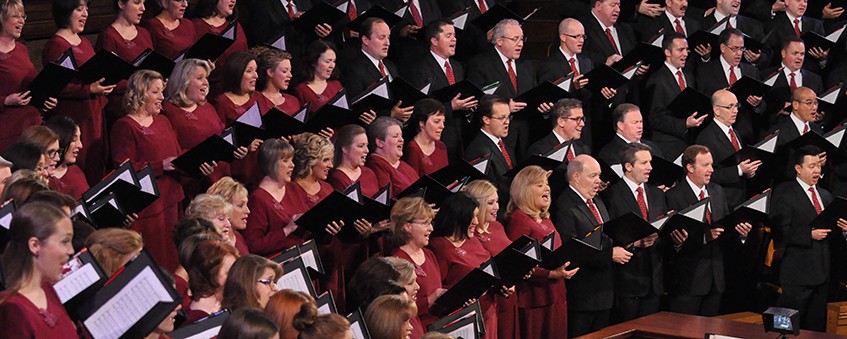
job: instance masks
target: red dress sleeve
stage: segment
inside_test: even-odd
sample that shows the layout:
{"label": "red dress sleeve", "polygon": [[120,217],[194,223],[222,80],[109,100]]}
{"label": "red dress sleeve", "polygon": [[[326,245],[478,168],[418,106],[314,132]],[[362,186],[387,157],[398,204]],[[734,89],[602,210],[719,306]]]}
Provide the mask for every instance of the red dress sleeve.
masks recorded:
{"label": "red dress sleeve", "polygon": [[248,218],[246,229],[242,231],[246,242],[251,253],[266,256],[270,256],[284,249],[297,244],[285,234],[283,228],[289,224],[292,215],[289,209],[280,202],[276,201],[268,192],[261,188],[258,188],[251,194],[248,202],[248,206],[251,212]]}

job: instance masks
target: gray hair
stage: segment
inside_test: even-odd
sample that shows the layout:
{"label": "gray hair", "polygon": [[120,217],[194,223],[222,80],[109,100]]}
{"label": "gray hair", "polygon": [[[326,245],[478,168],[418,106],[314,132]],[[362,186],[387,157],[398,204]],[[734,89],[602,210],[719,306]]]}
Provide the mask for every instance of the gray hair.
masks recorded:
{"label": "gray hair", "polygon": [[494,26],[492,30],[492,42],[496,41],[497,39],[505,37],[505,27],[509,25],[514,25],[520,27],[521,25],[517,20],[511,19],[503,19]]}

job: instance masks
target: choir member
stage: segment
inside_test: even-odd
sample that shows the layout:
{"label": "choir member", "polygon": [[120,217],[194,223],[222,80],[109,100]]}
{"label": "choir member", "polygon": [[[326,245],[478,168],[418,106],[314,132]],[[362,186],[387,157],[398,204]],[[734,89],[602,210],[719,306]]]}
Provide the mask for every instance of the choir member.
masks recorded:
{"label": "choir member", "polygon": [[[716,0],[715,10],[710,14],[702,18],[703,28],[708,29],[729,16],[726,27],[728,29],[737,29],[745,35],[750,37],[756,41],[764,41],[765,35],[762,23],[754,18],[739,14],[741,6],[741,0]],[[742,53],[745,60],[749,63],[760,68],[769,66],[771,58],[771,50],[764,49],[757,52],[753,50],[746,50]]]}
{"label": "choir member", "polygon": [[420,338],[414,336],[414,331],[413,326],[410,320],[414,318],[417,312],[415,305],[413,302],[399,295],[382,295],[374,300],[368,307],[364,315],[366,325],[370,334],[375,338],[394,339]]}
{"label": "choir member", "polygon": [[[772,32],[765,43],[769,45],[773,51],[781,50],[781,45],[790,38],[800,38],[803,34],[812,32],[823,36],[826,35],[823,23],[821,20],[805,15],[808,7],[808,1],[804,0],[784,0],[784,11],[779,13],[775,11],[771,11],[771,20],[765,24]],[[819,71],[825,68],[830,50],[817,47],[808,50],[809,55],[812,56],[804,65],[804,67],[815,71]],[[775,64],[779,62],[779,58],[773,57]]]}
{"label": "choir member", "polygon": [[167,118],[159,115],[162,106],[164,86],[163,79],[156,71],[142,70],[135,73],[130,77],[124,102],[127,114],[116,121],[111,133],[112,157],[118,167],[124,160],[130,160],[137,171],[149,164],[153,170],[160,193],[160,197],[148,207],[139,213],[139,218],[131,225],[132,229],[139,232],[146,241],[151,256],[165,269],[172,271],[177,267],[176,250],[171,238],[173,226],[179,218],[178,204],[184,197],[183,190],[174,174],[175,168],[172,162],[181,152],[174,130]]}
{"label": "choir member", "polygon": [[188,1],[176,0],[160,0],[162,11],[156,16],[146,21],[146,28],[150,33],[154,48],[159,53],[163,56],[171,60],[175,59],[184,51],[191,47],[200,36],[195,36],[195,31],[193,22],[185,18],[185,13],[188,6]]}
{"label": "choir member", "polygon": [[0,192],[3,192],[9,178],[12,174],[12,168],[13,164],[1,156],[0,157]]}
{"label": "choir member", "polygon": [[[434,228],[432,232],[433,238],[429,245],[435,255],[441,274],[442,284],[447,290],[458,282],[466,275],[489,259],[491,255],[483,246],[475,234],[478,221],[478,202],[467,193],[462,192],[452,195],[444,200],[432,223]],[[488,293],[479,298],[486,330],[486,334],[496,338],[498,327],[496,306],[493,294]],[[515,290],[503,288],[502,295],[511,295]]]}
{"label": "choir member", "polygon": [[419,174],[407,163],[401,159],[403,152],[403,142],[401,122],[391,117],[379,117],[368,126],[368,137],[371,153],[368,157],[366,164],[376,175],[380,188],[390,183],[392,195],[396,196],[419,178]]}
{"label": "choir member", "polygon": [[344,317],[340,315],[331,313],[319,315],[316,305],[312,303],[305,303],[299,313],[293,318],[293,326],[299,333],[297,339],[353,339],[353,334],[349,321]]}
{"label": "choir member", "polygon": [[24,169],[34,171],[44,179],[47,184],[46,180],[49,174],[47,170],[46,159],[40,147],[32,143],[19,141],[10,145],[3,151],[2,156],[13,163],[12,170],[13,173],[21,169]]}
{"label": "choir member", "polygon": [[400,274],[386,257],[372,257],[367,260],[362,262],[347,286],[348,290],[348,303],[347,307],[348,311],[353,311],[357,309],[366,310],[372,301],[381,295],[390,294],[403,294],[407,293],[406,288],[397,283],[400,277]]}
{"label": "choir member", "polygon": [[238,258],[237,249],[223,242],[215,240],[207,240],[197,244],[195,250],[191,255],[186,269],[189,276],[189,285],[192,297],[192,302],[186,310],[187,321],[192,322],[208,316],[222,309],[222,303],[224,299],[224,288],[230,270]]}
{"label": "choir member", "polygon": [[46,102],[44,107],[35,107],[29,104],[32,98],[29,91],[22,91],[37,75],[35,68],[29,58],[29,51],[23,43],[15,41],[21,37],[21,33],[27,17],[24,11],[23,3],[19,0],[5,1],[0,8],[0,23],[3,27],[0,31],[0,60],[4,60],[0,66],[0,77],[4,79],[0,88],[0,97],[3,101],[0,107],[0,117],[4,122],[0,128],[0,150],[17,140],[23,130],[30,126],[41,124],[41,115],[39,109],[49,110],[56,106],[56,100],[52,98]]}
{"label": "choir member", "polygon": [[[569,262],[556,270],[534,269],[529,279],[517,285],[518,318],[520,322],[520,338],[563,338],[568,332],[568,317],[565,280],[571,278],[578,272],[579,268],[568,270]],[[550,219],[549,210],[551,202],[550,188],[546,179],[550,173],[537,166],[529,166],[519,171],[512,182],[510,193],[511,197],[507,209],[508,220],[506,230],[509,239],[513,241],[523,236],[528,236],[538,241],[553,233],[553,249],[562,246],[562,239]]]}
{"label": "choir member", "polygon": [[272,108],[276,108],[285,113],[291,115],[297,114],[302,105],[296,96],[282,92],[288,90],[292,75],[291,53],[272,48],[257,47],[250,51],[256,56],[257,62],[257,73],[258,77],[256,85],[256,89],[259,93],[257,99],[261,113],[265,113]]}
{"label": "choir member", "polygon": [[336,190],[341,191],[346,189],[355,182],[359,182],[363,194],[369,197],[372,197],[377,194],[380,188],[376,175],[373,170],[365,166],[368,153],[368,138],[365,129],[358,125],[347,125],[338,130],[335,136],[335,143],[334,168],[331,172],[328,181]]}
{"label": "choir member", "polygon": [[[97,184],[106,173],[109,150],[108,146],[104,110],[108,100],[106,96],[115,90],[116,84],[106,86],[102,84],[105,79],[101,79],[90,84],[74,81],[65,87],[60,95],[58,106],[54,114],[70,117],[79,125],[82,143],[85,147],[79,153],[78,162],[89,184]],[[53,19],[59,29],[46,43],[42,52],[42,66],[58,61],[63,54],[70,49],[77,65],[83,65],[96,54],[89,40],[79,35],[84,31],[88,15],[88,7],[87,0],[54,0],[52,6]]]}
{"label": "choir member", "polygon": [[[661,33],[674,32],[682,34],[685,37],[689,37],[693,34],[701,29],[701,23],[699,18],[689,13],[688,1],[676,0],[666,0],[662,2],[665,9],[664,14],[656,17],[642,16],[637,17],[634,25],[641,41],[647,41]],[[704,45],[694,46],[694,51],[702,57],[707,60],[712,47],[710,43]]]}
{"label": "choir member", "polygon": [[182,308],[182,305],[177,305],[146,337],[145,335],[145,339],[164,339],[169,337],[165,334],[174,331],[177,314]]}
{"label": "choir member", "polygon": [[232,205],[219,195],[205,194],[201,194],[192,199],[185,211],[184,217],[189,218],[198,218],[210,221],[213,225],[217,233],[222,237],[223,241],[229,245],[236,247],[236,238],[230,222],[230,218],[232,210]]}
{"label": "choir member", "polygon": [[412,122],[417,125],[418,132],[412,140],[406,144],[406,148],[403,155],[407,163],[421,175],[428,175],[448,165],[448,156],[446,144],[441,141],[442,132],[445,128],[445,108],[441,103],[434,99],[427,98],[420,101],[415,104],[412,116]]}
{"label": "choir member", "polygon": [[58,135],[49,128],[42,125],[27,127],[20,136],[20,141],[26,142],[37,146],[41,152],[47,174],[44,178],[49,178],[52,174],[56,165],[60,159],[59,154],[59,142]]}
{"label": "choir member", "polygon": [[186,268],[189,264],[191,254],[195,251],[196,247],[200,242],[211,239],[219,241],[223,240],[208,220],[197,218],[184,218],[174,226],[174,241],[178,249],[178,259],[179,265],[174,272],[175,287],[177,292],[182,298],[181,304],[183,309],[188,309],[191,302],[191,295],[188,282],[189,278]]}
{"label": "choir member", "polygon": [[250,195],[248,205],[251,212],[247,220],[247,226],[243,234],[251,253],[269,256],[295,245],[301,244],[305,240],[293,233],[297,226],[291,221],[294,214],[293,208],[287,204],[288,185],[291,181],[294,165],[293,161],[294,151],[293,147],[286,141],[278,139],[270,139],[263,142],[258,151],[258,166],[264,176],[257,188]]}
{"label": "choir member", "polygon": [[241,255],[249,254],[249,249],[241,232],[246,229],[248,219],[250,212],[248,205],[248,192],[245,186],[230,177],[224,177],[217,181],[205,192],[209,194],[219,195],[232,205],[232,211],[230,215],[230,222],[232,227],[235,231],[233,233],[235,237],[235,245]]}
{"label": "choir member", "polygon": [[263,257],[254,255],[246,255],[236,260],[229,271],[223,290],[223,299],[220,307],[235,311],[242,308],[264,309],[273,293],[276,292],[276,281],[282,277],[283,271],[280,265]]}
{"label": "choir member", "polygon": [[[199,40],[206,33],[217,35],[224,33],[231,24],[235,25],[234,43],[214,62],[215,65],[226,65],[230,56],[237,52],[246,52],[248,49],[247,39],[241,24],[235,20],[235,0],[199,0],[193,3],[192,20],[195,32],[194,37]],[[225,69],[215,68],[210,75],[210,96],[214,97],[221,93],[229,90],[226,85],[228,75]]]}
{"label": "choir member", "polygon": [[338,94],[343,88],[338,78],[338,72],[336,67],[337,57],[337,50],[334,44],[330,42],[322,40],[316,40],[308,46],[303,56],[302,78],[305,80],[294,88],[294,94],[302,104],[309,104],[309,113],[316,112]]}
{"label": "choir member", "polygon": [[37,337],[74,338],[78,336],[73,322],[68,315],[52,286],[59,280],[64,266],[74,252],[71,243],[73,229],[71,219],[59,208],[43,203],[31,203],[21,207],[15,212],[9,228],[9,239],[2,257],[2,266],[6,290],[0,294],[0,319],[4,325],[0,330],[2,337]]}
{"label": "choir member", "polygon": [[385,258],[399,274],[399,278],[395,282],[399,285],[405,287],[406,294],[400,294],[400,296],[405,297],[410,304],[415,306],[415,314],[411,315],[408,321],[411,328],[409,335],[409,339],[417,339],[422,337],[426,329],[422,324],[417,312],[416,302],[417,298],[417,294],[420,290],[420,286],[417,282],[416,268],[412,263],[407,260],[392,256]]}
{"label": "choir member", "polygon": [[[246,52],[235,52],[228,58],[227,63],[222,66],[223,80],[222,86],[225,92],[210,99],[221,120],[226,125],[230,125],[256,103],[259,95],[255,91],[258,78],[256,57]],[[260,172],[256,165],[255,156],[235,161],[231,164],[231,171],[234,178],[249,187],[255,187],[261,179]],[[261,141],[253,140],[249,148],[255,151]]]}
{"label": "choir member", "polygon": [[617,106],[613,111],[612,118],[614,125],[614,129],[616,136],[607,144],[601,148],[597,156],[598,160],[603,162],[608,165],[612,165],[620,163],[620,152],[627,144],[637,142],[650,146],[650,152],[653,157],[662,157],[662,153],[655,144],[648,140],[643,139],[644,129],[644,122],[642,114],[638,106],[626,103]]}
{"label": "choir member", "polygon": [[143,239],[139,233],[131,230],[116,228],[104,228],[96,231],[89,236],[85,245],[94,257],[107,276],[111,276],[118,272],[129,262],[141,253],[144,246]]}
{"label": "choir member", "polygon": [[[477,113],[480,117],[481,123],[480,130],[465,149],[464,159],[470,161],[490,154],[489,171],[485,174],[489,180],[497,186],[499,195],[504,197],[509,195],[509,178],[504,175],[517,164],[518,159],[514,150],[511,146],[504,142],[504,138],[510,133],[511,115],[508,100],[495,96],[486,96],[481,99]],[[500,208],[505,207],[507,199],[502,199]]]}
{"label": "choir member", "polygon": [[45,125],[55,132],[59,138],[59,155],[60,159],[53,171],[49,180],[51,189],[70,195],[75,199],[80,199],[83,193],[90,188],[85,179],[85,175],[77,165],[77,160],[80,153],[84,147],[79,126],[69,117],[56,115],[50,118],[46,121]]}
{"label": "choir member", "polygon": [[417,314],[424,329],[439,318],[430,312],[430,308],[436,299],[446,290],[442,288],[441,279],[441,274],[438,262],[432,251],[427,247],[430,241],[429,236],[433,232],[432,220],[435,215],[432,209],[421,197],[399,199],[394,205],[391,212],[391,230],[388,240],[396,248],[389,255],[404,259],[414,265],[417,283],[419,287],[416,298]]}
{"label": "choir member", "polygon": [[[132,62],[148,48],[153,48],[151,36],[145,28],[139,26],[146,8],[143,0],[112,0],[117,14],[115,21],[101,32],[97,39],[95,50],[104,50],[112,52],[127,62]],[[104,109],[108,118],[116,119],[127,113],[122,108],[123,95],[126,91],[126,82],[122,80],[117,85],[114,91],[108,95],[108,103]]]}
{"label": "choir member", "polygon": [[585,154],[591,154],[591,148],[581,141],[582,132],[586,130],[586,119],[587,115],[584,113],[582,104],[578,99],[565,98],[557,101],[550,111],[552,127],[551,133],[531,145],[527,151],[527,155],[547,154],[562,143],[569,142],[568,151],[566,155],[566,161],[571,161],[576,155]]}
{"label": "choir member", "polygon": [[[490,182],[486,180],[476,180],[469,183],[464,187],[464,191],[477,200],[479,205],[477,217],[479,221],[476,230],[476,236],[490,255],[494,256],[498,254],[511,244],[503,226],[497,219],[499,207],[499,198],[496,187]],[[520,325],[518,317],[518,307],[517,298],[510,298],[499,294],[494,296],[497,304],[498,328],[499,335],[504,338],[520,338]]]}
{"label": "choir member", "polygon": [[272,44],[280,35],[284,36],[287,51],[300,58],[305,47],[311,40],[327,38],[332,33],[333,27],[327,22],[318,23],[313,27],[302,29],[302,21],[292,24],[298,18],[306,12],[313,8],[317,3],[306,0],[286,0],[284,1],[258,1],[250,2],[250,21],[247,27],[250,45]]}
{"label": "choir member", "polygon": [[276,322],[280,329],[279,334],[279,339],[298,339],[299,331],[294,326],[294,322],[298,317],[302,317],[313,308],[316,310],[316,300],[306,292],[284,289],[272,294],[264,310],[265,314]]}
{"label": "choir member", "polygon": [[6,202],[12,199],[15,201],[26,202],[30,196],[41,191],[49,190],[46,183],[41,176],[30,170],[22,170],[15,172],[15,174],[24,173],[29,173],[30,178],[15,178],[16,174],[12,176],[4,188],[1,201]]}
{"label": "choir member", "polygon": [[823,93],[824,89],[820,75],[808,69],[804,68],[804,62],[806,54],[805,43],[799,37],[789,36],[781,43],[781,63],[778,67],[762,72],[770,75],[777,74],[777,78],[766,95],[766,99],[768,107],[772,107],[774,111],[780,111],[779,115],[788,115],[787,107],[791,105],[791,96],[795,90],[801,87],[806,87],[811,89],[816,93]]}
{"label": "choir member", "polygon": [[279,328],[273,320],[264,315],[261,311],[251,308],[246,308],[234,312],[225,320],[216,338],[223,339],[254,338],[257,339],[274,339],[279,337]]}

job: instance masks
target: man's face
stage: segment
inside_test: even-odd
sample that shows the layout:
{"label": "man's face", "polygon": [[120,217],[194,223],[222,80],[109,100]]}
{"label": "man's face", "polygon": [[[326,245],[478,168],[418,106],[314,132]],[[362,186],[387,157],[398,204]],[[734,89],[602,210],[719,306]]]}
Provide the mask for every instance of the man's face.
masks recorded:
{"label": "man's face", "polygon": [[713,107],[714,117],[715,119],[728,126],[732,126],[736,121],[739,110],[739,104],[734,94],[730,92],[722,92],[717,96]]}
{"label": "man's face", "polygon": [[805,155],[802,164],[794,166],[798,178],[808,185],[816,185],[820,177],[821,171],[821,163],[819,155]]}
{"label": "man's face", "polygon": [[511,113],[508,104],[497,103],[492,106],[492,113],[491,117],[487,117],[483,116],[483,128],[489,133],[500,138],[504,138],[508,135],[509,129]]}
{"label": "man's face", "polygon": [[598,162],[593,159],[587,159],[581,172],[575,173],[571,178],[571,184],[585,197],[589,199],[594,198],[599,190],[601,182],[600,176],[601,170]]}
{"label": "man's face", "polygon": [[620,0],[605,0],[603,1],[597,1],[593,7],[593,11],[598,18],[604,25],[609,26],[614,25],[618,19],[620,12],[620,7],[621,3]]}
{"label": "man's face", "polygon": [[695,162],[686,166],[688,178],[695,184],[699,186],[707,185],[710,181],[713,170],[712,164],[713,160],[711,153],[700,153],[695,158]]}
{"label": "man's face", "polygon": [[362,49],[376,59],[381,60],[387,57],[390,44],[390,30],[387,24],[383,22],[373,23],[373,28],[370,36],[366,36],[362,37]]}
{"label": "man's face", "polygon": [[455,55],[456,39],[455,29],[453,25],[445,25],[441,27],[441,32],[431,39],[431,49],[438,55],[443,58],[448,58]]}
{"label": "man's face", "polygon": [[579,139],[581,136],[581,132],[585,125],[585,118],[584,113],[582,108],[571,108],[570,112],[570,116],[566,118],[558,118],[558,125],[564,137],[569,140],[574,139]]}
{"label": "man's face", "polygon": [[643,134],[643,118],[640,110],[633,110],[626,113],[622,122],[617,122],[617,126],[618,130],[622,136],[631,142],[637,141],[641,139]]}
{"label": "man's face", "polygon": [[1,167],[0,168],[0,191],[1,193],[4,189],[9,177],[10,177],[12,173],[11,171],[11,167],[3,166]]}
{"label": "man's face", "polygon": [[792,111],[799,119],[805,122],[809,122],[814,121],[818,106],[818,101],[815,93],[811,89],[805,88],[801,88],[795,91],[796,100],[792,100]]}
{"label": "man's face", "polygon": [[688,50],[688,44],[686,39],[674,39],[670,50],[664,50],[665,55],[668,62],[672,65],[677,68],[684,68],[689,53]]}
{"label": "man's face", "polygon": [[635,153],[635,163],[626,163],[625,165],[626,174],[628,178],[637,184],[640,184],[648,181],[652,167],[651,163],[652,157],[651,152],[644,150]]}
{"label": "man's face", "polygon": [[684,17],[687,10],[688,2],[687,0],[666,0],[666,10],[671,14],[676,17]]}
{"label": "man's face", "polygon": [[720,44],[720,48],[722,56],[727,63],[732,66],[736,67],[740,64],[743,54],[745,46],[743,37],[732,34],[729,38],[726,44]]}
{"label": "man's face", "polygon": [[733,16],[738,15],[740,8],[741,0],[717,0],[716,5],[716,10],[725,16]]}
{"label": "man's face", "polygon": [[783,62],[788,69],[795,72],[801,69],[804,62],[805,52],[805,47],[803,43],[799,42],[790,42],[781,52]]}
{"label": "man's face", "polygon": [[498,38],[495,42],[496,48],[505,56],[510,59],[516,60],[520,58],[521,52],[524,45],[524,37],[521,26],[511,24],[504,27],[504,37]]}
{"label": "man's face", "polygon": [[786,7],[786,11],[793,16],[799,17],[804,15],[807,8],[808,0],[785,0]]}
{"label": "man's face", "polygon": [[564,33],[560,35],[560,39],[563,49],[571,55],[576,55],[582,53],[582,49],[585,42],[585,33],[584,26],[578,22],[574,22],[565,29]]}

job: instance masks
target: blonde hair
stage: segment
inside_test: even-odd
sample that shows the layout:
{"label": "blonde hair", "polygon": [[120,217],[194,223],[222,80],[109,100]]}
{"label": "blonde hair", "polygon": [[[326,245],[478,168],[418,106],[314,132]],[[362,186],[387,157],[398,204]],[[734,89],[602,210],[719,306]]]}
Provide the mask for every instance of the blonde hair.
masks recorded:
{"label": "blonde hair", "polygon": [[497,193],[497,188],[488,180],[481,179],[479,180],[475,180],[469,183],[464,187],[464,191],[478,201],[478,213],[477,217],[480,225],[484,225],[486,222],[486,216],[489,212],[486,200],[493,195]]}
{"label": "blonde hair", "polygon": [[528,166],[520,171],[513,180],[510,187],[510,194],[511,198],[507,207],[507,214],[509,215],[516,210],[520,210],[531,217],[544,219],[549,218],[549,206],[540,210],[533,205],[532,187],[540,183],[547,185],[548,171],[538,166]]}
{"label": "blonde hair", "polygon": [[209,187],[206,193],[208,194],[212,194],[221,196],[228,201],[232,202],[236,196],[242,195],[246,197],[248,196],[248,191],[244,185],[231,177],[225,176],[217,181]]}
{"label": "blonde hair", "polygon": [[396,282],[400,285],[405,285],[412,284],[417,278],[414,265],[410,262],[406,260],[396,257],[391,256],[383,258],[400,274]]}
{"label": "blonde hair", "polygon": [[21,0],[2,0],[2,5],[0,5],[0,25],[6,25],[6,19],[10,13],[13,8],[17,10],[19,14],[24,15],[24,6]]}
{"label": "blonde hair", "polygon": [[227,201],[224,197],[214,194],[199,194],[191,201],[185,212],[185,218],[199,218],[208,220],[212,220],[219,214],[223,214],[229,217],[232,212],[232,204]]}
{"label": "blonde hair", "polygon": [[149,70],[139,70],[131,75],[128,80],[127,89],[123,99],[124,108],[127,114],[136,112],[142,108],[146,102],[146,94],[155,80],[164,80],[161,74],[155,71]]}
{"label": "blonde hair", "polygon": [[109,228],[96,231],[89,236],[86,242],[86,246],[101,266],[107,276],[111,276],[127,263],[130,258],[128,256],[137,252],[143,248],[143,239],[139,233],[131,230],[116,228]]}
{"label": "blonde hair", "polygon": [[384,338],[388,339],[403,338],[404,324],[417,315],[417,308],[414,302],[400,295],[382,295],[373,300],[367,309],[364,316],[367,327],[373,338]]}
{"label": "blonde hair", "polygon": [[422,218],[432,220],[435,215],[434,211],[424,199],[419,197],[408,197],[397,200],[391,210],[390,217],[390,231],[388,239],[392,247],[398,247],[404,245],[410,240],[410,236],[404,229],[404,225],[416,218]]}
{"label": "blonde hair", "polygon": [[292,143],[294,147],[294,179],[302,179],[312,175],[312,167],[325,156],[332,158],[334,154],[334,145],[326,138],[316,134],[306,132],[292,137]]}
{"label": "blonde hair", "polygon": [[[187,90],[190,82],[198,68],[204,69],[207,73],[207,78],[211,71],[211,67],[207,61],[192,58],[182,60],[176,64],[168,80],[164,95],[167,101],[181,107],[186,107],[192,105],[187,96]],[[195,104],[201,104],[199,102]]]}

